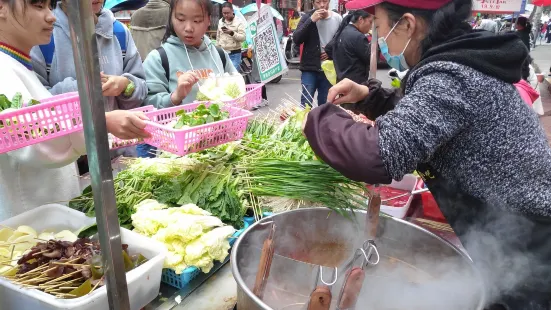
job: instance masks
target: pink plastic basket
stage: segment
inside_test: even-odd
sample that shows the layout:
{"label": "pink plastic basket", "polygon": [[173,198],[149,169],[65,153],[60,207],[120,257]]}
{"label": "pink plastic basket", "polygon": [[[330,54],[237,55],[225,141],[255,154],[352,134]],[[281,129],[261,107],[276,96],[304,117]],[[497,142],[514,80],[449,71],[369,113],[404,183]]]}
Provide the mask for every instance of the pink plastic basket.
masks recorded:
{"label": "pink plastic basket", "polygon": [[264,84],[250,84],[246,85],[246,93],[242,96],[232,100],[221,100],[226,105],[235,107],[247,110],[251,110],[258,106],[262,103],[262,88]]}
{"label": "pink plastic basket", "polygon": [[[201,103],[197,102],[190,104],[158,110],[146,114],[152,120],[147,122],[146,130],[151,134],[151,138],[144,139],[146,143],[168,152],[181,156],[202,150],[242,138],[247,127],[248,119],[254,114],[243,109],[225,105],[222,110],[228,111],[230,115],[229,119],[211,123],[186,129],[173,129],[165,125],[177,119],[176,112],[182,110],[189,112],[193,111]],[[208,107],[211,103],[203,103]]]}
{"label": "pink plastic basket", "polygon": [[[110,148],[112,150],[123,148],[143,143],[143,139],[132,139],[126,140],[120,139],[111,134],[109,134],[109,138]],[[133,109],[130,111],[140,111],[146,113],[156,111],[155,107],[151,105],[147,105],[149,106],[145,106]]]}
{"label": "pink plastic basket", "polygon": [[40,101],[40,104],[19,109],[15,111],[0,114],[0,153],[4,153],[31,145],[49,140],[82,130],[83,129],[79,97],[77,92],[73,92],[51,97]]}

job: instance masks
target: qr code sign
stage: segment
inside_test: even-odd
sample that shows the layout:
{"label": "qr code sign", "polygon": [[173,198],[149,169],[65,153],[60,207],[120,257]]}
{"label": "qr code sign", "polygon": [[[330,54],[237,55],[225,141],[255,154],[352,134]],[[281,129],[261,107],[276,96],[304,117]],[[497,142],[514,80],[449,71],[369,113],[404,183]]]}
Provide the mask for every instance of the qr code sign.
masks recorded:
{"label": "qr code sign", "polygon": [[260,72],[265,72],[278,65],[279,61],[278,49],[279,47],[275,40],[272,28],[269,27],[262,31],[263,32],[258,32],[255,38],[255,51],[257,59],[259,66]]}

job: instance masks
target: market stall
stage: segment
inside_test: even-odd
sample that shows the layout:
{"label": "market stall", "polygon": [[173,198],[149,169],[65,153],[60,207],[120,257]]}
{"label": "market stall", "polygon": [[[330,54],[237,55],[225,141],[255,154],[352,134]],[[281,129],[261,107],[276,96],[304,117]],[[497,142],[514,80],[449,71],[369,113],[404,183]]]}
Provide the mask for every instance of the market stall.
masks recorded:
{"label": "market stall", "polygon": [[[64,103],[57,98],[2,115],[3,135],[0,151],[4,152],[54,138],[45,134],[51,130],[58,136],[84,130],[89,155],[91,184],[65,206],[51,205],[40,207],[3,222],[0,231],[0,298],[8,308],[23,304],[29,308],[62,309],[90,308],[133,309],[225,309],[236,305],[241,309],[272,309],[277,305],[285,305],[287,309],[299,309],[308,303],[320,309],[328,309],[337,302],[342,309],[367,302],[359,294],[363,287],[374,287],[370,279],[395,274],[371,294],[385,294],[397,286],[411,295],[403,300],[420,302],[416,294],[425,294],[427,287],[439,286],[438,301],[448,305],[452,297],[457,299],[456,305],[481,309],[484,297],[470,259],[455,246],[430,232],[400,219],[419,212],[414,208],[418,193],[424,192],[417,176],[411,175],[386,187],[372,187],[350,180],[317,159],[302,133],[302,122],[308,110],[289,100],[278,111],[254,118],[248,110],[260,102],[260,85],[245,86],[233,77],[205,78],[200,88],[201,97],[193,104],[158,110],[146,106],[150,137],[144,140],[164,152],[155,159],[122,159],[120,171],[113,175],[109,148],[132,145],[142,141],[109,141],[105,123],[99,68],[90,3],[74,0],[68,8],[80,94],[63,95]],[[465,279],[460,283],[437,277],[450,270],[463,272]],[[469,298],[456,294],[454,287],[442,286],[443,282],[470,288]],[[436,231],[447,227],[418,217],[417,222]],[[406,308],[387,297],[379,300],[381,307]],[[265,76],[266,81],[282,73],[282,67]],[[338,296],[331,296],[332,288],[341,292]],[[399,217],[379,216],[380,211]],[[259,28],[273,33],[273,20],[271,27]],[[367,119],[355,116],[362,123]]]}

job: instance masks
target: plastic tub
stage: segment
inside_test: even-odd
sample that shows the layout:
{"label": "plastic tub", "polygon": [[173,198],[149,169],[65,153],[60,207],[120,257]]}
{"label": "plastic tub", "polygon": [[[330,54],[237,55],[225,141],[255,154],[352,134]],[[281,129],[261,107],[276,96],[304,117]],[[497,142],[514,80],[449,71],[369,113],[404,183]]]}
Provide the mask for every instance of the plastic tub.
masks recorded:
{"label": "plastic tub", "polygon": [[[394,181],[389,185],[381,186],[381,199],[383,200],[381,206],[381,211],[387,214],[397,218],[403,219],[406,215],[411,205],[413,199],[413,195],[409,195],[398,198],[394,200],[389,201],[385,203],[384,199],[395,197],[402,194],[410,193],[415,190],[418,182],[418,177],[412,174],[408,174],[400,181]],[[386,187],[389,191],[384,191]],[[401,201],[403,203],[397,203]]]}
{"label": "plastic tub", "polygon": [[[178,155],[183,156],[187,154],[196,152],[232,141],[238,140],[242,138],[247,127],[248,119],[254,115],[250,112],[239,108],[225,105],[222,109],[228,111],[230,115],[228,119],[194,127],[186,129],[175,129],[165,126],[178,118],[176,112],[183,110],[186,112],[190,112],[196,109],[201,103],[196,101],[195,103],[154,111],[147,114],[151,121],[146,121],[147,124],[145,130],[151,134],[151,138],[145,138],[145,142],[162,150]],[[203,103],[208,107],[211,103]]]}
{"label": "plastic tub", "polygon": [[[133,254],[138,252],[147,257],[149,261],[126,274],[131,310],[139,310],[156,298],[159,292],[161,275],[166,250],[163,245],[151,239],[125,229],[121,228],[122,242],[129,245],[129,252]],[[12,283],[6,279],[0,277],[0,293],[1,309],[35,310],[72,309],[84,310],[109,309],[106,286],[101,287],[90,294],[76,299],[58,299],[51,295],[34,289],[26,289]],[[2,222],[1,224],[12,228],[16,228],[21,225],[26,225],[30,226],[40,233],[44,230],[50,230],[59,231],[65,229],[75,231],[86,225],[94,223],[96,219],[87,217],[82,213],[61,205],[52,204],[39,207]]]}
{"label": "plastic tub", "polygon": [[40,104],[23,108],[10,112],[0,114],[0,153],[4,153],[24,147],[46,141],[72,133],[80,131],[83,129],[79,98],[78,93],[74,92],[51,97],[40,101]]}

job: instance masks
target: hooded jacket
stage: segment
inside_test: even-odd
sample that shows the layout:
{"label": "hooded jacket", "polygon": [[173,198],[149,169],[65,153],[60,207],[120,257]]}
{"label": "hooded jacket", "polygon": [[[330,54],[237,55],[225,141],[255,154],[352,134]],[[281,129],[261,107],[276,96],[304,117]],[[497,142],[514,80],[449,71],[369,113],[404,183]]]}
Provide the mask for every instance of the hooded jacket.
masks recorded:
{"label": "hooded jacket", "polygon": [[[203,42],[199,48],[191,46],[186,46],[177,36],[170,36],[162,46],[166,52],[169,64],[169,75],[170,79],[168,82],[163,68],[161,58],[157,50],[153,50],[144,61],[144,67],[147,79],[148,93],[146,101],[146,105],[153,105],[158,108],[173,107],[170,97],[171,93],[176,89],[178,80],[177,75],[178,71],[186,72],[192,70],[196,72],[200,77],[204,78],[208,77],[209,73],[220,74],[237,72],[229,58],[228,54],[225,52],[226,62],[225,69],[216,47],[208,37],[204,36]],[[181,103],[185,104],[193,102],[197,96],[198,86],[196,83],[188,95]]]}
{"label": "hooded jacket", "polygon": [[149,0],[147,4],[133,13],[131,17],[131,33],[143,61],[151,51],[159,47],[165,34],[169,18],[170,2],[169,0]]}
{"label": "hooded jacket", "polygon": [[[518,277],[520,272],[529,276],[516,286],[523,302],[517,304],[506,302],[513,309],[524,309],[527,300],[547,302],[551,283],[551,270],[548,263],[551,257],[551,149],[536,115],[523,101],[513,84],[520,80],[521,67],[528,51],[515,34],[495,35],[488,32],[465,31],[429,49],[418,64],[407,73],[403,98],[369,83],[370,93],[365,101],[357,103],[356,107],[377,120],[375,126],[355,123],[347,113],[332,105],[325,105],[310,111],[305,129],[305,133],[315,153],[324,161],[351,179],[373,183],[390,183],[392,179],[399,180],[406,174],[417,170],[429,187],[446,218],[481,271],[491,279],[502,277]],[[531,257],[513,268],[512,264],[495,264],[491,257]],[[494,281],[487,286],[491,295],[504,288],[504,283]]]}
{"label": "hooded jacket", "polygon": [[[120,45],[113,33],[113,24],[116,19],[110,10],[103,9],[96,25],[96,38],[98,47],[100,67],[103,72],[108,75],[124,76],[134,83],[135,89],[131,96],[127,97],[122,94],[116,97],[106,97],[106,112],[121,109],[126,110],[136,108],[142,105],[147,93],[147,88],[145,82],[145,75],[140,56],[129,31],[126,28],[127,51],[123,58]],[[68,18],[59,5],[53,12],[57,19],[55,23],[53,32],[55,47],[49,76],[46,70],[46,63],[39,46],[32,47],[31,54],[33,69],[45,87],[54,95],[70,92],[78,91]]]}

